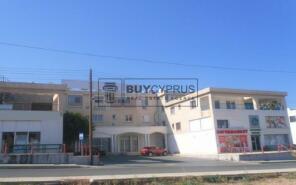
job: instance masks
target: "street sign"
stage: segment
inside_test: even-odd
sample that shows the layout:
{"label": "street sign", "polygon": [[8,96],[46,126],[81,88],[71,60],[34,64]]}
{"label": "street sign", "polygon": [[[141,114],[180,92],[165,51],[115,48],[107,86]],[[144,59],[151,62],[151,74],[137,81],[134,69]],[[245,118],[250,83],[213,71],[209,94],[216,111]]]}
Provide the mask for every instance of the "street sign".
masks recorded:
{"label": "street sign", "polygon": [[84,138],[84,134],[83,133],[79,133],[79,139],[81,142]]}

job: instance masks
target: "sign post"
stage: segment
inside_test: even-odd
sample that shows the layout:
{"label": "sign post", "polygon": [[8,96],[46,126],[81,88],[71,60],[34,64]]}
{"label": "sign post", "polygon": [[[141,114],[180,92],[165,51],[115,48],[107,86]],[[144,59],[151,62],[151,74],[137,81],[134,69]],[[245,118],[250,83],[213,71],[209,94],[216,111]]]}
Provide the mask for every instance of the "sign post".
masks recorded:
{"label": "sign post", "polygon": [[83,154],[83,146],[82,146],[84,138],[84,134],[83,133],[79,133],[80,149],[81,157]]}

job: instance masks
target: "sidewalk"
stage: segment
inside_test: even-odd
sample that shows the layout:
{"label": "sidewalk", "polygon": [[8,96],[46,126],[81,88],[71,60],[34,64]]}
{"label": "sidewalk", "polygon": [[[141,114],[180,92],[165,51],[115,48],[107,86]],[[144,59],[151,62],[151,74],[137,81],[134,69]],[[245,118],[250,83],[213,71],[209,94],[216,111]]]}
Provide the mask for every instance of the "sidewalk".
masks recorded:
{"label": "sidewalk", "polygon": [[0,169],[53,169],[70,168],[80,168],[87,167],[87,165],[83,165],[69,164],[0,164]]}

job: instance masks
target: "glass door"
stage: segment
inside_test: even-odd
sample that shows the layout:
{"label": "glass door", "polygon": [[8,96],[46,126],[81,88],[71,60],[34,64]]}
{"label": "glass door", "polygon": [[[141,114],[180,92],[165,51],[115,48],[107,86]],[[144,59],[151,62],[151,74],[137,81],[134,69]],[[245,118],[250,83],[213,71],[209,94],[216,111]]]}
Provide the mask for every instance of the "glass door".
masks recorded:
{"label": "glass door", "polygon": [[261,149],[260,135],[251,135],[252,147],[253,151],[260,151]]}
{"label": "glass door", "polygon": [[131,152],[138,152],[138,136],[131,136],[132,147],[131,148]]}

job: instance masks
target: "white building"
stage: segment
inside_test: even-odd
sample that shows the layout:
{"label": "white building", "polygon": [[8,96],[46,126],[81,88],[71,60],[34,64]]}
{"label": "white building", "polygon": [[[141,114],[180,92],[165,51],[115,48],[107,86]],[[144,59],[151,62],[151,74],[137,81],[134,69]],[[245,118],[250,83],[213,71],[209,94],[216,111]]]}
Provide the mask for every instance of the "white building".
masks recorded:
{"label": "white building", "polygon": [[293,140],[293,144],[296,144],[296,109],[288,109],[289,120],[290,124],[291,132]]}
{"label": "white building", "polygon": [[171,153],[194,154],[215,154],[233,152],[246,152],[259,151],[264,148],[264,150],[277,150],[277,146],[281,144],[288,146],[292,143],[285,99],[286,93],[281,92],[259,91],[230,89],[216,88],[206,88],[195,94],[187,95],[185,100],[181,100],[163,101],[169,125],[168,126],[170,131],[168,135],[168,147]]}
{"label": "white building", "polygon": [[2,152],[6,151],[7,152],[20,152],[25,151],[30,144],[40,144],[45,146],[48,145],[63,145],[63,110],[61,110],[62,101],[61,97],[65,95],[66,91],[66,86],[62,85],[41,84],[29,83],[16,83],[6,82],[0,84],[0,144]]}

